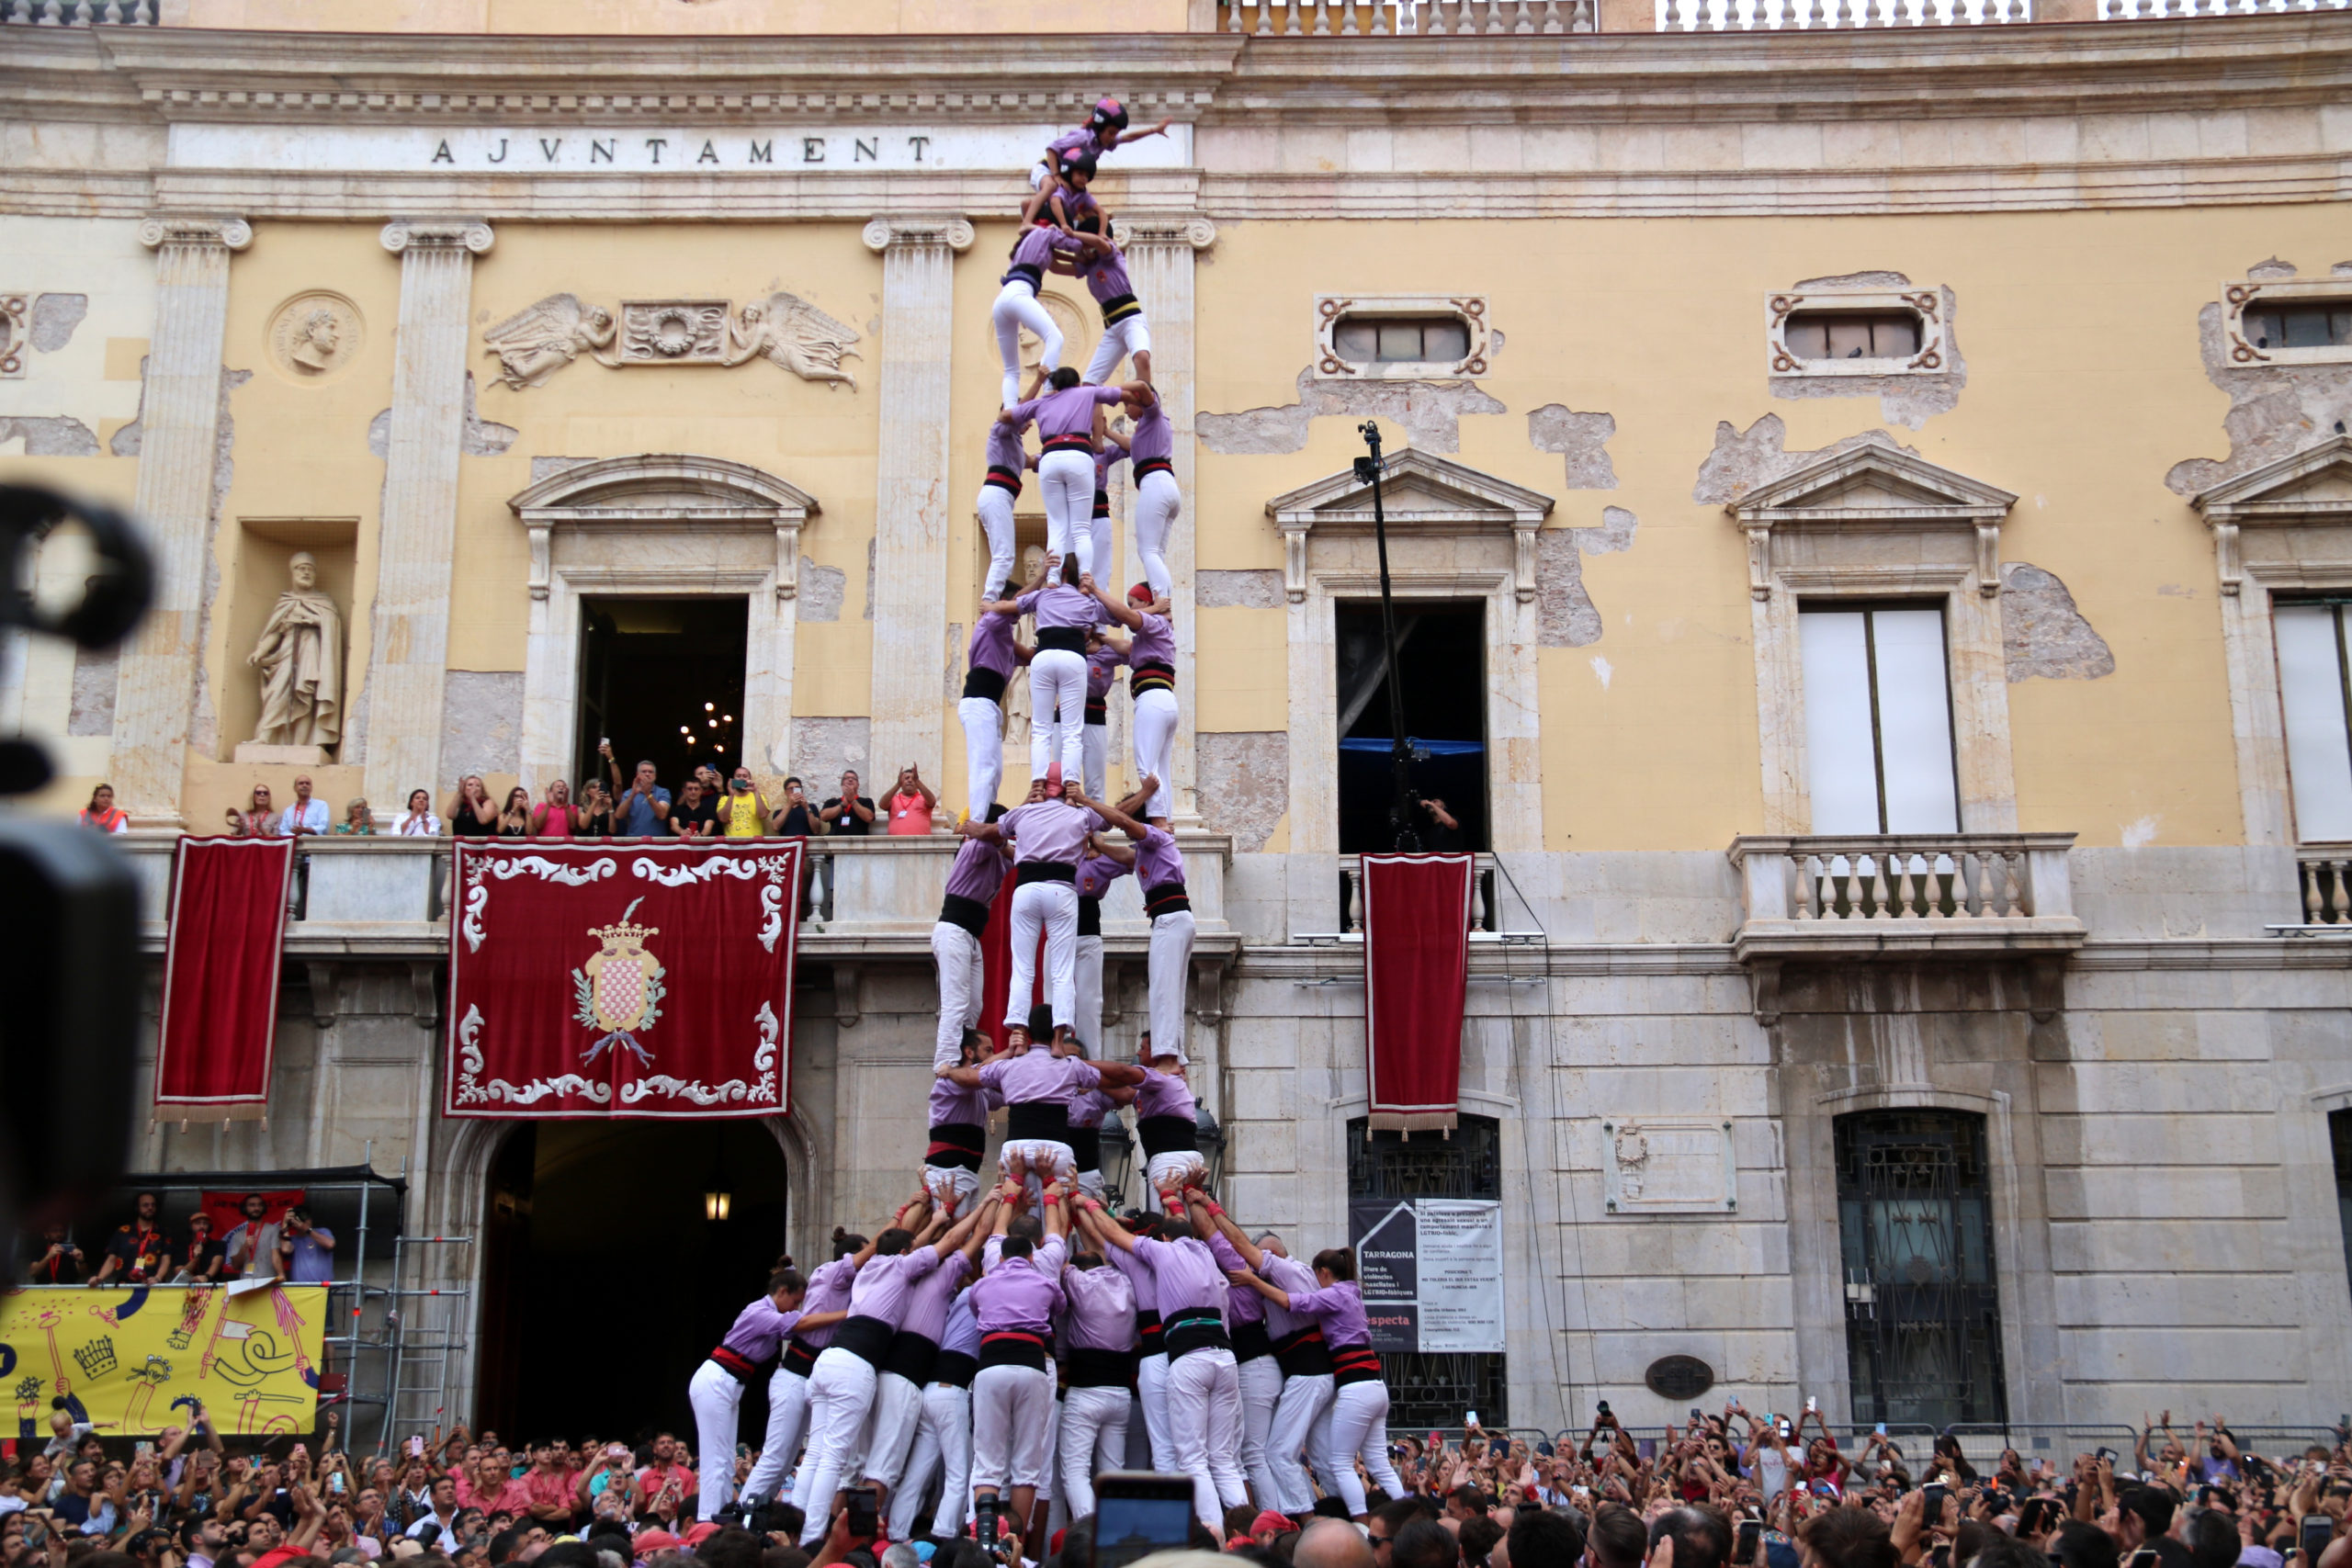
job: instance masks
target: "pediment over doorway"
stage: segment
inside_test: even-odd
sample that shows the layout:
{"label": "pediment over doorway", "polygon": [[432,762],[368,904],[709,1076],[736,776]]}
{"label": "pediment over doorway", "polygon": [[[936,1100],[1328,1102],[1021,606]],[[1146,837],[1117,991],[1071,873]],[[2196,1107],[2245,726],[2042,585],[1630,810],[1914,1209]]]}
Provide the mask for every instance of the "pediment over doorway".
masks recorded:
{"label": "pediment over doorway", "polygon": [[[1534,597],[1534,536],[1555,503],[1552,497],[1446,458],[1408,448],[1388,458],[1381,485],[1381,513],[1391,536],[1405,541],[1445,536],[1509,539],[1512,547],[1512,573],[1520,600]],[[1317,534],[1363,534],[1374,529],[1373,485],[1348,468],[1271,499],[1264,508],[1283,533],[1285,547],[1285,591],[1290,601],[1302,602],[1307,591],[1307,551]]]}

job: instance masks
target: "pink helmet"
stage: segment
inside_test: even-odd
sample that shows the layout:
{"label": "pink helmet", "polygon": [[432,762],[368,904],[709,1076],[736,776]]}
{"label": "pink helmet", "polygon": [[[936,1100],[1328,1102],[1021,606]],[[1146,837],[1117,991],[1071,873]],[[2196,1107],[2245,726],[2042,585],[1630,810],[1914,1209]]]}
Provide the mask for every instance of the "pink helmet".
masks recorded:
{"label": "pink helmet", "polygon": [[1114,97],[1104,96],[1094,106],[1090,117],[1090,127],[1099,134],[1105,130],[1123,130],[1128,126],[1128,115],[1121,103]]}

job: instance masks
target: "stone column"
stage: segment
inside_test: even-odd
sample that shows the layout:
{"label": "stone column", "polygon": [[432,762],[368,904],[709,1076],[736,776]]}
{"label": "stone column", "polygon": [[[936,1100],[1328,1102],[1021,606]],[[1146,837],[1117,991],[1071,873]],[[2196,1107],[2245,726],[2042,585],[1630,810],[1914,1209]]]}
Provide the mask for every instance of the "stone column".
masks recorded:
{"label": "stone column", "polygon": [[973,243],[974,229],[958,216],[876,217],[862,232],[865,245],[882,254],[884,269],[870,703],[871,739],[867,768],[878,793],[910,761],[933,782],[944,776],[944,674],[960,650],[946,647],[950,380],[954,323],[953,256]]}
{"label": "stone column", "polygon": [[1166,405],[1172,427],[1174,475],[1185,505],[1166,547],[1173,584],[1171,615],[1177,649],[1176,676],[1180,717],[1173,748],[1173,815],[1179,826],[1200,826],[1196,788],[1195,570],[1197,517],[1194,508],[1194,254],[1215,243],[1216,228],[1204,215],[1177,214],[1121,215],[1130,276],[1149,324],[1155,388]]}
{"label": "stone column", "polygon": [[197,708],[207,568],[218,499],[214,492],[224,390],[223,357],[230,255],[252,243],[251,228],[238,218],[156,216],[143,222],[139,238],[157,252],[158,291],[140,411],[140,454],[133,512],[147,530],[156,561],[154,605],[120,657],[109,773],[120,804],[140,826],[181,827],[180,801],[187,751]]}
{"label": "stone column", "polygon": [[381,243],[403,260],[392,399],[377,558],[365,743],[366,787],[372,800],[399,801],[417,786],[441,793],[450,784],[439,769],[473,257],[490,250],[494,237],[487,223],[458,219],[390,221],[380,233]]}

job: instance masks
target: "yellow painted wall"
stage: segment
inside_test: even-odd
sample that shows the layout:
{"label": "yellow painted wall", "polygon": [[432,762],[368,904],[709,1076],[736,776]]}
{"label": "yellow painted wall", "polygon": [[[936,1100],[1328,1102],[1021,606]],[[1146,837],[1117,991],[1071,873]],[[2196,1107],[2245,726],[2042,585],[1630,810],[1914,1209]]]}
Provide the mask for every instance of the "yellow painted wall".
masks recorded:
{"label": "yellow painted wall", "polygon": [[236,29],[365,33],[547,35],[956,35],[1015,33],[1181,32],[1186,29],[1187,0],[164,0],[167,24]]}
{"label": "yellow painted wall", "polygon": [[[2001,552],[2056,573],[2115,653],[2116,673],[2097,681],[2028,680],[2009,687],[2021,825],[2076,831],[2084,841],[2196,844],[2235,841],[2241,826],[2210,539],[2188,505],[2164,487],[2166,470],[2186,457],[2224,456],[2227,400],[2199,363],[2197,315],[2225,278],[2274,254],[2323,276],[2343,245],[2340,218],[2324,207],[1901,218],[1481,223],[1475,244],[1453,223],[1227,224],[1199,273],[1201,409],[1225,412],[1295,402],[1297,373],[1310,362],[1316,293],[1485,293],[1506,344],[1479,386],[1510,412],[1462,420],[1459,461],[1559,497],[1554,526],[1598,526],[1604,504],[1632,509],[1640,525],[1631,550],[1584,558],[1583,578],[1606,626],[1600,643],[1541,654],[1546,838],[1555,849],[1713,848],[1762,822],[1745,543],[1719,506],[1695,503],[1690,493],[1719,420],[1744,431],[1767,413],[1785,422],[1789,450],[1811,449],[1883,424],[1876,399],[1778,400],[1769,395],[1762,350],[1762,296],[1810,277],[1887,268],[1957,291],[1956,333],[1969,376],[1955,410],[1892,434],[1932,461],[2018,493]],[[1340,468],[1360,448],[1350,417],[1315,420],[1306,451],[1284,456],[1201,456],[1196,518],[1202,569],[1278,568],[1279,542],[1262,509],[1267,499]],[[1216,611],[1234,634],[1203,641],[1203,729],[1264,728],[1259,666],[1283,611]],[[1530,445],[1527,411],[1551,402],[1614,415],[1614,491],[1565,491],[1562,459]]]}

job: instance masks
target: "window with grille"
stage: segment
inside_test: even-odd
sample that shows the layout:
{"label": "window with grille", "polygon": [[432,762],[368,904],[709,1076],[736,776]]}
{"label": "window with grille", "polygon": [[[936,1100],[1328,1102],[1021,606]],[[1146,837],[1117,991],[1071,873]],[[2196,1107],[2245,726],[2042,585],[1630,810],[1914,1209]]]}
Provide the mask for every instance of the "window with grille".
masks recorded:
{"label": "window with grille", "polygon": [[1806,742],[1806,779],[1815,834],[1949,833],[1960,830],[1942,608],[1939,604],[1899,604],[1859,606],[1836,602],[1802,605],[1799,619]]}
{"label": "window with grille", "polygon": [[1921,352],[1922,319],[1911,310],[1874,311],[1824,311],[1800,310],[1791,313],[1783,328],[1783,341],[1791,355],[1802,360],[1871,358],[1910,358]]}
{"label": "window with grille", "polygon": [[[1392,1131],[1368,1132],[1368,1118],[1358,1117],[1348,1122],[1349,1197],[1371,1199],[1500,1199],[1501,1191],[1499,1122],[1493,1118],[1462,1115],[1451,1137],[1425,1133],[1409,1136]],[[1381,1359],[1391,1398],[1390,1430],[1461,1427],[1465,1411],[1478,1411],[1482,1425],[1490,1429],[1509,1426],[1507,1356],[1490,1353],[1382,1352]]]}
{"label": "window with grille", "polygon": [[2352,300],[2334,300],[2305,303],[2279,302],[2248,307],[2244,313],[2244,336],[2256,349],[2287,348],[2322,348],[2352,345]]}
{"label": "window with grille", "polygon": [[2272,613],[2290,786],[2298,837],[2306,841],[2352,840],[2352,600],[2279,602]]}
{"label": "window with grille", "polygon": [[1471,328],[1456,316],[1398,317],[1366,315],[1340,317],[1332,326],[1332,344],[1339,357],[1358,365],[1457,363],[1470,355]]}
{"label": "window with grille", "polygon": [[1855,1423],[2003,1423],[2007,1414],[1984,1117],[1931,1109],[1854,1113],[1836,1118],[1834,1133],[1847,1332]]}

